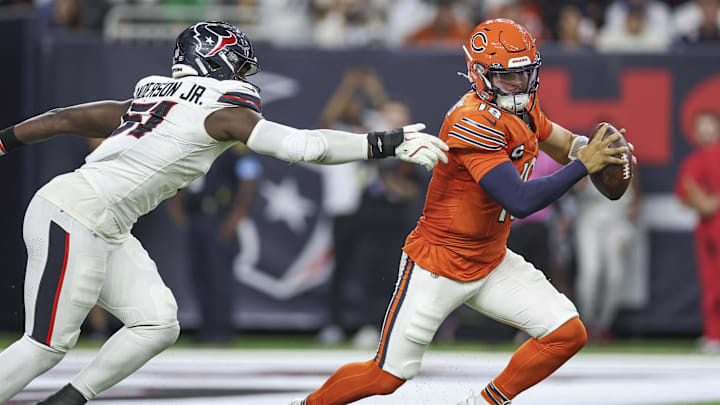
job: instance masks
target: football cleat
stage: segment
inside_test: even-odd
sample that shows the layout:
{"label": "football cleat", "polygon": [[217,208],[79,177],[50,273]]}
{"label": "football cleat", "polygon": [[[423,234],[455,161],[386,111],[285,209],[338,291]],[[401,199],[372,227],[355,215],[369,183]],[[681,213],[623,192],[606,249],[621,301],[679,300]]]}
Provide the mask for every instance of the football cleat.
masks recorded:
{"label": "football cleat", "polygon": [[70,384],[68,384],[60,390],[46,399],[42,401],[37,403],[36,405],[81,405],[86,403],[87,401],[83,395],[75,388]]}
{"label": "football cleat", "polygon": [[[488,405],[488,402],[483,398],[481,394],[475,394],[471,389],[467,398],[456,405]],[[504,401],[500,402],[493,398],[494,404],[499,405],[511,405],[511,401]]]}

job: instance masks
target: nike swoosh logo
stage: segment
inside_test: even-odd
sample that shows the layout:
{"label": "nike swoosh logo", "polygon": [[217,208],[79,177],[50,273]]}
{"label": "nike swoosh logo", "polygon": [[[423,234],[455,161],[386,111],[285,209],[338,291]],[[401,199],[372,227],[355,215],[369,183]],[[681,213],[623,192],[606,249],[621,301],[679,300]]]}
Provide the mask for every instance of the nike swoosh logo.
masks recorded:
{"label": "nike swoosh logo", "polygon": [[481,116],[484,118],[490,123],[494,126],[498,125],[497,124],[497,123],[496,119],[495,121],[491,120],[487,117],[485,116]]}

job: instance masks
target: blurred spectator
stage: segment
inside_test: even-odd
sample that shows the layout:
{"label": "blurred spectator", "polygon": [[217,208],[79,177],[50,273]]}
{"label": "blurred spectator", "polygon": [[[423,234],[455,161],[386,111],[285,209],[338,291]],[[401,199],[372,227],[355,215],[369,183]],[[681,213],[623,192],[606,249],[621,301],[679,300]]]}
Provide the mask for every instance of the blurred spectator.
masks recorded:
{"label": "blurred spectator", "polygon": [[[326,193],[324,205],[326,212],[333,218],[333,239],[335,254],[335,264],[330,282],[329,305],[329,317],[328,322],[318,335],[318,340],[325,344],[336,344],[345,339],[345,331],[349,328],[345,321],[345,317],[347,310],[345,285],[354,263],[354,252],[360,225],[354,215],[358,210],[362,194],[366,184],[361,163],[353,162],[346,164],[323,167]],[[369,130],[364,123],[368,109],[366,104],[381,105],[387,98],[384,89],[375,76],[368,72],[359,69],[347,72],[339,86],[325,106],[321,116],[321,127],[340,129],[361,133]]]}
{"label": "blurred spectator", "polygon": [[386,34],[387,36],[386,43],[390,46],[398,46],[402,45],[407,37],[421,26],[424,26],[434,19],[435,9],[428,1],[422,0],[396,0],[389,3],[388,18]]}
{"label": "blurred spectator", "polygon": [[488,2],[491,3],[486,8],[486,19],[503,18],[507,18],[517,22],[528,30],[534,37],[539,45],[543,40],[549,36],[549,31],[545,25],[541,9],[536,2],[527,0],[496,0]]}
{"label": "blurred spectator", "polygon": [[642,2],[631,2],[627,4],[627,11],[623,26],[617,27],[607,24],[603,27],[597,38],[597,47],[600,51],[611,52],[639,53],[644,52],[661,52],[667,50],[669,43],[669,38],[666,34],[667,29],[661,31],[652,26],[648,21],[648,16],[647,5]]}
{"label": "blurred spectator", "polygon": [[67,30],[89,29],[98,30],[102,29],[103,18],[108,9],[108,5],[105,0],[57,0],[50,2],[40,3],[36,5],[38,15],[46,26],[54,29]]}
{"label": "blurred spectator", "polygon": [[681,42],[688,44],[694,44],[720,41],[720,0],[696,0],[681,6],[677,9],[674,20],[674,25],[676,29],[676,38]]}
{"label": "blurred spectator", "polygon": [[[353,338],[353,345],[358,348],[369,349],[376,346],[379,339],[385,309],[392,295],[392,281],[396,278],[401,249],[415,219],[410,206],[421,198],[421,179],[415,166],[402,162],[385,160],[377,162],[378,175],[370,180],[363,194],[359,208],[354,216],[359,228],[351,268],[356,274],[362,276],[367,306],[362,312],[365,318],[360,320],[361,327]],[[381,130],[400,127],[410,124],[411,116],[409,107],[400,100],[388,100],[381,105],[379,113],[369,114],[366,122],[371,130]]]}
{"label": "blurred spectator", "polygon": [[233,332],[232,320],[234,296],[233,261],[240,249],[237,234],[238,224],[248,216],[251,203],[254,197],[257,181],[262,172],[262,167],[258,159],[244,146],[237,146],[219,157],[206,175],[193,182],[169,201],[169,209],[172,217],[179,224],[187,226],[188,250],[191,278],[198,304],[201,320],[198,342],[221,343],[231,340]]}
{"label": "blurred spectator", "polygon": [[696,211],[700,219],[694,231],[697,263],[701,296],[701,308],[703,316],[703,335],[701,341],[701,350],[711,353],[720,353],[720,191],[720,115],[714,111],[706,111],[698,114],[694,120],[693,138],[697,150],[685,159],[676,179],[675,191],[682,203]]}
{"label": "blurred spectator", "polygon": [[458,17],[455,13],[453,9],[454,0],[438,0],[435,16],[430,23],[420,28],[409,36],[406,40],[407,45],[422,47],[445,47],[455,49],[459,49],[467,38],[472,28],[468,22]]}
{"label": "blurred spectator", "polygon": [[622,30],[626,23],[628,14],[634,9],[643,9],[645,12],[647,26],[653,31],[660,33],[670,39],[671,29],[670,30],[672,16],[670,8],[665,2],[656,0],[614,0],[605,10],[605,26],[610,29]]}
{"label": "blurred spectator", "polygon": [[595,38],[596,30],[592,21],[584,17],[579,7],[573,4],[567,4],[561,8],[556,27],[556,37],[559,44],[567,50],[572,50],[592,47]]}
{"label": "blurred spectator", "polygon": [[612,340],[611,328],[623,298],[622,288],[628,268],[632,265],[635,252],[632,244],[639,229],[636,225],[639,218],[640,208],[640,194],[637,176],[634,176],[631,185],[622,197],[616,201],[611,201],[597,191],[587,177],[579,182],[574,188],[577,205],[577,217],[575,225],[576,247],[578,269],[576,281],[576,300],[581,317],[587,326],[589,339],[608,344]]}
{"label": "blurred spectator", "polygon": [[324,48],[359,47],[379,44],[384,41],[384,27],[387,7],[386,0],[314,0],[314,24],[313,41],[315,45]]}
{"label": "blurred spectator", "polygon": [[[329,210],[333,216],[333,232],[335,248],[335,267],[332,275],[329,301],[330,317],[327,325],[319,332],[318,339],[325,344],[335,344],[344,339],[346,332],[357,329],[352,341],[357,348],[370,348],[377,344],[385,307],[392,294],[393,283],[388,283],[396,278],[401,248],[414,218],[408,215],[410,206],[420,198],[420,180],[415,166],[386,161],[363,164],[326,167],[326,177],[332,181],[328,185],[329,194],[335,195]],[[348,128],[360,132],[401,127],[410,123],[410,109],[402,101],[389,99],[383,86],[375,74],[367,71],[356,70],[348,72],[323,112],[322,119],[323,125],[336,128]],[[351,282],[354,288],[348,288]]]}
{"label": "blurred spectator", "polygon": [[312,0],[253,0],[257,2],[258,12],[260,23],[258,27],[258,34],[264,38],[282,46],[305,45],[311,43],[312,33],[311,8]]}
{"label": "blurred spectator", "polygon": [[353,338],[352,343],[357,348],[369,349],[377,346],[379,340],[385,309],[393,293],[394,281],[397,275],[401,249],[414,221],[409,219],[407,215],[410,206],[420,198],[421,180],[415,166],[403,162],[383,161],[378,164],[378,176],[370,182],[363,195],[360,206],[355,216],[358,226],[352,264],[348,269],[337,269],[342,272],[355,272],[354,277],[361,281],[362,294],[365,305],[361,310],[360,328]]}

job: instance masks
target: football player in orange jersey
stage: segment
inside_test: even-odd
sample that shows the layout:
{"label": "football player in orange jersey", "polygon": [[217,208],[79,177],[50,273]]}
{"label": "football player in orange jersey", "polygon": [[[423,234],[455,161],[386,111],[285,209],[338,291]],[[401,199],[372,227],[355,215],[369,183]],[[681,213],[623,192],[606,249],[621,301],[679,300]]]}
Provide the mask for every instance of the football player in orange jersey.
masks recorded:
{"label": "football player in orange jersey", "polygon": [[[505,369],[477,395],[472,394],[460,404],[508,404],[517,395],[545,378],[583,347],[588,336],[572,302],[553,287],[540,271],[507,248],[506,243],[513,217],[524,217],[552,203],[580,179],[610,164],[625,164],[615,154],[625,152],[626,148],[608,148],[609,144],[622,136],[618,133],[601,140],[607,126],[589,143],[586,137],[576,135],[549,120],[543,113],[537,95],[540,56],[532,36],[522,27],[509,19],[485,21],[476,27],[464,46],[471,89],[446,114],[439,137],[450,146],[449,164],[436,166],[427,194],[423,215],[404,245],[396,288],[387,311],[377,355],[368,362],[347,364],[334,373],[323,386],[294,405],[325,405],[346,404],[369,396],[390,394],[417,374],[425,351],[442,321],[461,304],[466,304],[480,313],[528,333],[532,337],[516,351]],[[553,175],[528,181],[540,149],[565,166]]]}

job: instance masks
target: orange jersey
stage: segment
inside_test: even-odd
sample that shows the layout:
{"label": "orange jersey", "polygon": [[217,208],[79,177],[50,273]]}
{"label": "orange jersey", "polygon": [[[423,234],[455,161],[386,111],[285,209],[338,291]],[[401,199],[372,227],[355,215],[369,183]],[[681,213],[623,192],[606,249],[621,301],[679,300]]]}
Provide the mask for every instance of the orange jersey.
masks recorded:
{"label": "orange jersey", "polygon": [[506,244],[513,218],[494,200],[483,189],[478,183],[486,173],[498,165],[508,161],[512,162],[525,182],[530,176],[539,151],[539,141],[544,141],[552,132],[552,123],[541,111],[538,102],[529,114],[535,130],[531,130],[519,115],[503,112],[481,100],[474,91],[469,91],[447,112],[439,137],[450,146],[448,164],[439,164],[435,167],[426,198],[423,214],[413,232],[409,235],[403,248],[410,258],[425,269],[448,278],[464,281],[476,280],[484,277],[502,261],[506,251]]}

